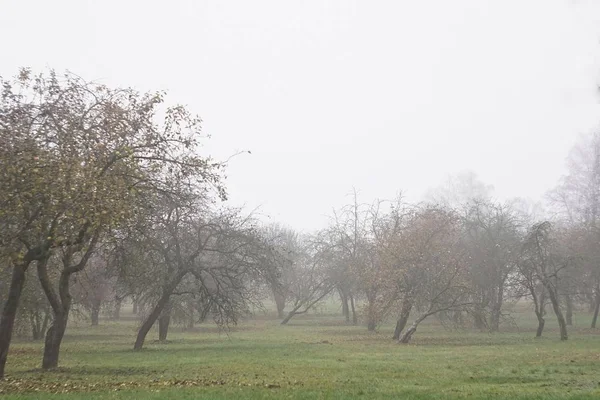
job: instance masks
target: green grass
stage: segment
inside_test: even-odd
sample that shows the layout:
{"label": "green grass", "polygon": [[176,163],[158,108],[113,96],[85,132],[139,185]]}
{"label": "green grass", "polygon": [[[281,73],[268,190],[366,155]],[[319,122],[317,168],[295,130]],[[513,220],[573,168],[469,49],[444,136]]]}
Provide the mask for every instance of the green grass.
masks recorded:
{"label": "green grass", "polygon": [[170,333],[168,344],[154,343],[155,331],[149,337],[143,352],[132,352],[136,322],[103,322],[100,327],[90,328],[81,323],[68,327],[58,370],[44,373],[38,370],[41,358],[42,344],[38,342],[17,341],[11,349],[7,368],[8,379],[0,384],[0,397],[7,399],[122,399],[127,398],[160,399],[195,399],[199,398],[230,399],[316,399],[383,398],[428,399],[496,398],[511,399],[600,399],[600,333],[583,328],[588,322],[589,316],[582,314],[577,317],[568,342],[560,342],[552,320],[548,321],[544,339],[533,339],[534,322],[524,315],[518,315],[517,324],[505,327],[505,332],[496,334],[447,330],[434,320],[420,327],[411,345],[399,345],[390,340],[392,326],[384,326],[376,333],[368,333],[364,327],[345,326],[340,317],[311,315],[293,320],[289,326],[279,326],[278,321],[265,319],[245,322],[227,334],[218,331],[213,325],[202,325],[192,332],[184,332],[175,326]]}

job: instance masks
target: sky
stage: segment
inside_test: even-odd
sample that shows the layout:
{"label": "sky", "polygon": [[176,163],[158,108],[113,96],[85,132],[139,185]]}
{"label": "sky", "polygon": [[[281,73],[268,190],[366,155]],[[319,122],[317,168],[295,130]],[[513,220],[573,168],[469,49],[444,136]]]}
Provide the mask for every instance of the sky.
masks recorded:
{"label": "sky", "polygon": [[168,90],[168,102],[184,104],[202,117],[204,132],[211,136],[202,151],[221,161],[243,150],[251,150],[228,161],[229,204],[258,210],[262,218],[308,231],[324,227],[332,210],[352,201],[349,196],[355,187],[362,202],[393,198],[401,191],[408,201],[419,201],[430,189],[443,183],[451,175],[472,170],[484,183],[492,185],[498,200],[520,197],[539,201],[565,172],[565,158],[578,136],[600,127],[598,83],[600,76],[600,0],[345,0],[250,0],[91,1],[77,0],[0,0],[0,76],[14,76],[19,67],[67,69],[89,80],[142,90]]}

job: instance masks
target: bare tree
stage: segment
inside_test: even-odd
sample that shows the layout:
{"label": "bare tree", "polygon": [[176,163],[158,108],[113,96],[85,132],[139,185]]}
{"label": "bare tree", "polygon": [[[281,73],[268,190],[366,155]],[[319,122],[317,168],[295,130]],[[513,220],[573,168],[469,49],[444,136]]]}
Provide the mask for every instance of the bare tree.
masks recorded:
{"label": "bare tree", "polygon": [[[565,252],[558,240],[557,233],[550,222],[545,221],[533,225],[530,229],[523,245],[522,254],[522,265],[521,270],[525,270],[526,274],[530,275],[542,285],[548,296],[559,324],[561,340],[567,340],[567,325],[559,301],[559,273],[564,269],[568,267],[571,261],[571,257]],[[536,306],[536,312],[542,306]],[[532,277],[527,280],[531,281]]]}
{"label": "bare tree", "polygon": [[476,327],[480,329],[485,328],[495,331],[499,329],[508,278],[514,271],[521,243],[519,230],[521,222],[509,206],[481,201],[473,201],[464,207],[464,214],[462,221],[465,232],[465,242],[469,255],[468,260],[473,288],[472,294],[474,303],[473,311]]}

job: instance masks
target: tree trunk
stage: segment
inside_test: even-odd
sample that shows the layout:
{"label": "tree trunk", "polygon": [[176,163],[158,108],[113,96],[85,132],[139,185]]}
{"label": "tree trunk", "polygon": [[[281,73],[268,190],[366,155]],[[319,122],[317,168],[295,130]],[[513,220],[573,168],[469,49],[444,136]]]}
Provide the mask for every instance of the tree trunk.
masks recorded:
{"label": "tree trunk", "polygon": [[538,320],[538,327],[536,333],[536,338],[538,338],[542,336],[543,331],[545,324],[545,320],[541,313],[536,312],[536,316]]}
{"label": "tree trunk", "polygon": [[534,303],[535,309],[534,309],[538,323],[538,327],[536,333],[536,339],[542,336],[543,331],[545,324],[545,318],[544,320],[545,313],[546,297],[545,299],[546,292],[546,288],[542,285],[537,285],[537,291],[535,286],[531,286],[529,289]]}
{"label": "tree trunk", "polygon": [[26,271],[31,261],[27,261],[13,266],[13,270],[11,282],[7,299],[3,309],[0,321],[0,379],[4,378],[4,371],[12,336],[17,311],[19,302],[25,281],[26,277]]}
{"label": "tree trunk", "polygon": [[44,351],[42,365],[42,369],[46,370],[58,367],[60,348],[67,324],[69,310],[67,309],[61,313],[55,313],[53,323],[46,333]]}
{"label": "tree trunk", "polygon": [[342,306],[342,313],[345,318],[346,323],[350,323],[350,312],[348,300],[348,297],[343,290],[339,290],[340,298]]}
{"label": "tree trunk", "polygon": [[278,318],[283,318],[284,316],[285,302],[285,296],[282,295],[278,293],[274,293],[274,298],[276,305]]}
{"label": "tree trunk", "polygon": [[424,314],[426,315],[423,315],[413,322],[413,324],[400,336],[399,341],[401,343],[405,343],[403,344],[409,343],[410,339],[411,340],[412,336],[416,331],[418,326],[428,315],[429,314]]}
{"label": "tree trunk", "polygon": [[489,329],[493,332],[499,332],[499,327],[504,297],[504,281],[502,281],[501,285],[499,285],[495,302],[493,303],[491,312]]}
{"label": "tree trunk", "polygon": [[120,312],[122,305],[122,298],[115,298],[115,303],[113,313],[113,319],[117,321],[120,319]]}
{"label": "tree trunk", "polygon": [[478,308],[478,309],[474,311],[473,315],[474,321],[474,325],[476,329],[483,330],[487,329],[487,323],[485,317],[485,315],[483,309]]}
{"label": "tree trunk", "polygon": [[156,305],[152,312],[148,316],[140,328],[138,332],[134,346],[134,350],[141,350],[143,346],[147,334],[150,330],[162,312],[162,311],[167,304],[170,298],[170,295],[163,295]]}
{"label": "tree trunk", "polygon": [[39,325],[41,322],[37,320],[35,313],[35,312],[30,314],[30,322],[32,330],[32,338],[34,341],[39,339]]}
{"label": "tree trunk", "polygon": [[408,301],[404,301],[401,310],[399,320],[398,318],[393,337],[394,340],[399,340],[400,336],[406,325],[408,321],[412,307],[412,302]]}
{"label": "tree trunk", "polygon": [[367,324],[367,327],[368,331],[375,331],[377,326],[376,322],[371,319],[370,319]]}
{"label": "tree trunk", "polygon": [[37,340],[42,340],[40,339],[44,338],[48,328],[48,325],[50,321],[50,314],[47,310],[45,313],[41,328],[39,331],[39,335]]}
{"label": "tree trunk", "polygon": [[463,312],[459,311],[460,310],[456,310],[452,312],[452,317],[453,323],[457,326],[463,326],[464,324],[463,316]]}
{"label": "tree trunk", "polygon": [[171,314],[168,306],[167,306],[159,318],[158,322],[159,324],[158,329],[159,327],[159,341],[164,342],[167,340],[167,336],[171,318]]}
{"label": "tree trunk", "polygon": [[356,326],[358,322],[357,315],[355,308],[355,304],[353,295],[351,293],[349,296],[352,315],[352,324]]}
{"label": "tree trunk", "polygon": [[597,290],[595,297],[595,301],[593,318],[592,319],[591,328],[595,329],[597,324],[598,315],[600,310],[600,290]]}
{"label": "tree trunk", "polygon": [[372,292],[367,294],[367,302],[368,300],[367,309],[367,327],[368,331],[375,331],[377,326],[378,321],[375,302],[375,297]]}
{"label": "tree trunk", "polygon": [[547,289],[553,309],[558,321],[560,330],[560,339],[564,341],[568,339],[567,330],[567,325],[559,304],[557,295],[552,287],[547,287]]}
{"label": "tree trunk", "polygon": [[57,299],[51,288],[46,269],[47,265],[47,261],[38,264],[38,274],[43,288],[48,298],[52,297],[51,305],[53,305],[53,323],[46,333],[43,358],[42,363],[42,369],[46,370],[57,367],[59,358],[60,348],[66,329],[72,300],[69,289],[71,273],[64,270],[61,274],[59,281],[59,296]]}
{"label": "tree trunk", "polygon": [[99,314],[100,310],[99,307],[93,306],[91,310],[91,326],[98,326],[99,324]]}
{"label": "tree trunk", "polygon": [[188,320],[186,328],[190,330],[194,328],[195,322],[195,305],[194,301],[189,301],[187,302],[188,310]]}
{"label": "tree trunk", "polygon": [[299,309],[302,307],[302,304],[299,304],[290,311],[286,317],[282,320],[281,325],[285,325],[286,324],[291,320],[293,316],[297,314]]}
{"label": "tree trunk", "polygon": [[138,303],[136,299],[134,297],[133,302],[132,306],[133,306],[132,312],[133,314],[137,314],[138,312]]}
{"label": "tree trunk", "polygon": [[569,326],[573,325],[572,319],[573,315],[573,304],[572,297],[569,295],[565,295],[566,305],[566,312],[565,316],[566,320],[566,324]]}

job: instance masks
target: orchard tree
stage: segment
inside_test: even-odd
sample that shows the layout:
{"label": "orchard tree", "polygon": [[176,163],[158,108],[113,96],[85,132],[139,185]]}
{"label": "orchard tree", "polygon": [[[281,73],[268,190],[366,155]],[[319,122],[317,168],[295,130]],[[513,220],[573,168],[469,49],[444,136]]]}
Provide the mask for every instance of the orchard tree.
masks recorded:
{"label": "orchard tree", "polygon": [[[545,221],[533,225],[530,229],[524,241],[521,255],[522,259],[520,268],[523,274],[527,276],[527,280],[533,282],[539,282],[547,294],[559,324],[561,340],[567,340],[568,336],[567,331],[567,325],[561,307],[559,299],[560,276],[562,271],[569,267],[573,263],[573,259],[564,246],[560,241],[560,232],[557,232],[552,223]],[[544,307],[540,301],[540,306],[536,305],[536,312],[538,307]]]}
{"label": "orchard tree", "polygon": [[417,213],[410,222],[409,229],[410,244],[408,246],[408,256],[403,263],[405,276],[410,277],[405,291],[410,294],[412,303],[419,312],[412,324],[398,336],[401,343],[408,343],[417,329],[418,325],[428,317],[444,311],[462,311],[473,305],[469,299],[470,289],[466,264],[466,253],[459,218],[455,213],[449,210],[433,207],[426,207]]}
{"label": "orchard tree", "polygon": [[270,287],[274,301],[276,305],[278,318],[283,319],[286,302],[290,297],[290,288],[292,284],[294,263],[296,264],[301,253],[299,241],[298,233],[291,229],[278,224],[270,224],[263,228],[263,234],[271,246],[276,264],[274,268],[278,270],[277,279],[267,283]]}
{"label": "orchard tree", "polygon": [[465,235],[465,243],[468,254],[468,261],[473,289],[473,311],[476,327],[480,329],[487,328],[493,331],[498,331],[509,278],[514,272],[519,253],[520,241],[520,222],[517,216],[509,206],[491,202],[473,201],[464,206],[464,211],[462,219]]}

